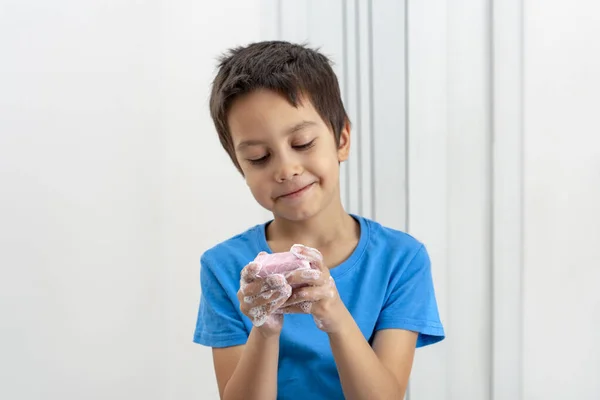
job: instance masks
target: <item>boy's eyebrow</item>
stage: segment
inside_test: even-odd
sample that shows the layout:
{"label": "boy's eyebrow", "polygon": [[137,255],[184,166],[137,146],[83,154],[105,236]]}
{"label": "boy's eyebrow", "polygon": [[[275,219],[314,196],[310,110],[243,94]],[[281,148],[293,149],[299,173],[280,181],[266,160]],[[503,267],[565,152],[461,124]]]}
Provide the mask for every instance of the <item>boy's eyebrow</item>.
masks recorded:
{"label": "boy's eyebrow", "polygon": [[307,127],[312,126],[317,124],[314,121],[304,120],[300,122],[285,130],[285,134],[288,135],[299,131]]}
{"label": "boy's eyebrow", "polygon": [[[305,128],[316,125],[316,122],[307,120],[304,120],[286,129],[284,133],[286,136],[300,131]],[[257,145],[261,145],[265,143],[260,140],[248,140],[240,142],[237,146],[237,151],[247,147]]]}

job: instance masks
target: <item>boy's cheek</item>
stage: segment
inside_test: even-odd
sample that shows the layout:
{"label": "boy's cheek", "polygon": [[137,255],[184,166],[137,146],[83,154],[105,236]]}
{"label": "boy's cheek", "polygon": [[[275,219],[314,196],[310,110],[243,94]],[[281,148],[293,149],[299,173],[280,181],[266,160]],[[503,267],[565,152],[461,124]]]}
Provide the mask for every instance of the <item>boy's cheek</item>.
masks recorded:
{"label": "boy's cheek", "polygon": [[261,183],[255,183],[247,179],[246,182],[255,200],[262,206],[268,209],[272,208],[271,190],[269,186],[263,182]]}

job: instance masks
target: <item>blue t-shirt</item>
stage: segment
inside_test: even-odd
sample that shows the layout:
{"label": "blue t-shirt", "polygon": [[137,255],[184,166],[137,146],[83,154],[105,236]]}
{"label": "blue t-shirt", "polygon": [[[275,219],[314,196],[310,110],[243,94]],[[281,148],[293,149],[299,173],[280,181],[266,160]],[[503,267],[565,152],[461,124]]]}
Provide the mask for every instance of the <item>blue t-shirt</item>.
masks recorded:
{"label": "blue t-shirt", "polygon": [[[408,234],[385,227],[376,222],[353,215],[360,224],[360,238],[357,246],[349,258],[331,271],[341,298],[360,328],[364,336],[371,344],[375,331],[392,328],[418,332],[417,347],[432,344],[444,339],[444,330],[439,317],[432,281],[429,257],[424,245]],[[252,328],[252,322],[240,312],[237,296],[242,268],[255,258],[260,251],[271,253],[265,234],[266,224],[261,224],[220,244],[205,252],[201,259],[201,296],[194,342],[211,347],[225,347],[245,344]],[[278,399],[344,399],[341,385],[327,335],[317,328],[311,315],[289,314],[285,315],[281,334],[278,375]]]}

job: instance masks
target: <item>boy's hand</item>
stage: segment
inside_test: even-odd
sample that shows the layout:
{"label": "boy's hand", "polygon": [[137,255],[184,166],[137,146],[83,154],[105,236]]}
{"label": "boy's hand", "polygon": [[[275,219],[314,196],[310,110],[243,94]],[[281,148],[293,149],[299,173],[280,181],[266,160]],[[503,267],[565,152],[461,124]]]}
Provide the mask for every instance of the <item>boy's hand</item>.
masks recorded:
{"label": "boy's hand", "polygon": [[339,331],[348,313],[340,297],[333,279],[328,268],[323,265],[323,257],[317,250],[295,244],[291,251],[303,258],[307,259],[316,270],[303,270],[290,272],[286,276],[289,285],[310,285],[293,290],[291,297],[285,302],[280,310],[284,313],[297,313],[312,314],[318,328],[328,333],[333,333]]}
{"label": "boy's hand", "polygon": [[283,322],[283,316],[281,313],[275,314],[274,312],[285,303],[292,293],[292,289],[283,275],[276,274],[261,278],[257,276],[261,269],[261,265],[252,261],[242,269],[241,274],[240,288],[237,295],[242,313],[250,318],[254,326],[258,328],[263,335],[268,336],[279,334],[281,330]]}

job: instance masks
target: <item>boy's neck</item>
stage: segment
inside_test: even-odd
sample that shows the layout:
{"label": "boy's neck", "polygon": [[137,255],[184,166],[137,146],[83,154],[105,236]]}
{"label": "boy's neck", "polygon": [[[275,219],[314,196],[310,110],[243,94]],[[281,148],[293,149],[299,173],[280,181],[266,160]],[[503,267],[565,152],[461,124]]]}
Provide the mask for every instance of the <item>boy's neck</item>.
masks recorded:
{"label": "boy's neck", "polygon": [[345,240],[359,237],[357,223],[343,208],[340,201],[339,204],[322,211],[318,214],[304,221],[291,221],[275,217],[273,221],[267,228],[267,235],[268,241],[286,247],[286,243],[301,244],[311,247],[320,248],[327,247],[340,240]]}

